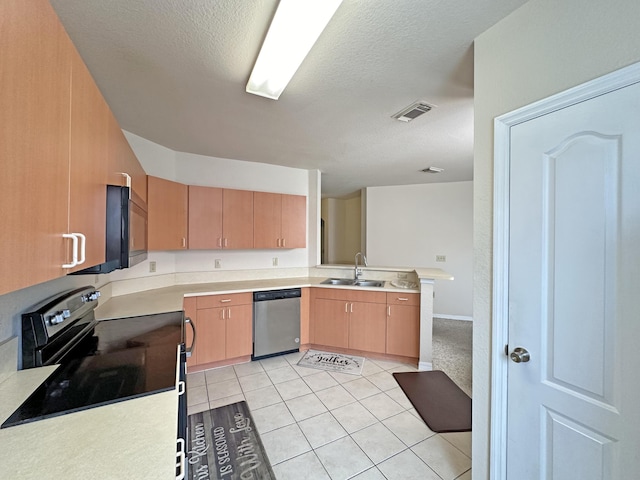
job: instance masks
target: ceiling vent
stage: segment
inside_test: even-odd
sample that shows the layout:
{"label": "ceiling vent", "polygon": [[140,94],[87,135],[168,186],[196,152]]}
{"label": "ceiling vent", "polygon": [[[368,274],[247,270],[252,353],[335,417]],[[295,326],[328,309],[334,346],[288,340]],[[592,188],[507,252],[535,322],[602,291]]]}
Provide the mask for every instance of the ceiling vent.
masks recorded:
{"label": "ceiling vent", "polygon": [[413,104],[405,108],[391,117],[403,122],[408,122],[416,118],[421,115],[430,111],[434,106],[422,101],[418,101]]}

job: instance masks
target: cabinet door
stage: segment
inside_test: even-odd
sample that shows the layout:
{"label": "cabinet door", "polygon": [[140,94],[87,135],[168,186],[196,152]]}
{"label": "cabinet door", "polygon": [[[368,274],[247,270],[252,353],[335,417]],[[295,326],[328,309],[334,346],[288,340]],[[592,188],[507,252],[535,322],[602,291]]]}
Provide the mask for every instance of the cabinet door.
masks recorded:
{"label": "cabinet door", "polygon": [[349,348],[365,351],[374,352],[385,353],[386,345],[386,305],[377,303],[367,303],[355,302],[349,304],[350,315],[349,328]]}
{"label": "cabinet door", "polygon": [[126,165],[124,153],[125,150],[122,144],[127,141],[116,119],[111,111],[108,112],[108,134],[107,157],[107,184],[111,185],[124,186],[126,185],[123,174],[126,173]]}
{"label": "cabinet door", "polygon": [[306,197],[294,195],[281,195],[282,199],[281,228],[281,247],[286,248],[302,248],[306,247],[306,229],[307,225],[306,210]]}
{"label": "cabinet door", "polygon": [[105,259],[106,187],[109,109],[78,53],[74,49],[72,57],[72,84],[71,107],[69,214],[69,233],[76,232],[82,233],[86,239],[84,243],[85,262],[69,271],[78,270],[103,263]]}
{"label": "cabinet door", "polygon": [[2,0],[0,4],[0,44],[2,48],[0,55],[1,86],[0,91],[0,160],[2,164],[4,182],[0,194],[2,217],[0,262],[4,273],[0,276],[0,294],[16,290],[61,276],[67,273],[62,268],[70,242],[61,236],[67,231],[69,158],[70,86],[72,44],[48,1]]}
{"label": "cabinet door", "polygon": [[253,309],[252,304],[227,307],[226,330],[226,359],[251,355],[253,351],[252,324],[253,316]]}
{"label": "cabinet door", "polygon": [[387,330],[387,346],[386,353],[417,358],[419,357],[420,317],[420,307],[411,305],[388,305]]}
{"label": "cabinet door", "polygon": [[[185,313],[185,317],[189,318],[194,325],[196,330],[196,344],[193,345],[191,356],[187,358],[187,367],[192,367],[198,364],[197,356],[198,344],[200,340],[198,336],[199,332],[197,332],[198,327],[197,322],[197,316],[196,297],[188,297],[184,299],[183,307]],[[185,325],[185,335],[186,347],[190,347],[193,343],[193,330],[190,325]]]}
{"label": "cabinet door", "polygon": [[349,341],[348,302],[338,300],[316,299],[314,309],[314,343],[321,345],[332,346],[346,348],[349,346]]}
{"label": "cabinet door", "polygon": [[195,186],[189,186],[188,189],[189,200],[188,205],[188,237],[189,249],[218,249],[223,247],[222,213],[223,197],[223,190],[219,188]]}
{"label": "cabinet door", "polygon": [[254,192],[254,248],[259,249],[272,249],[281,247],[281,226],[282,214],[281,199],[282,195],[274,193],[258,192]]}
{"label": "cabinet door", "polygon": [[253,192],[251,191],[224,189],[223,194],[223,248],[230,249],[250,249],[254,247],[253,240]]}
{"label": "cabinet door", "polygon": [[186,185],[155,177],[148,176],[148,236],[149,250],[179,250],[186,249],[187,243],[187,226],[188,190]]}
{"label": "cabinet door", "polygon": [[227,307],[223,308],[217,308],[197,310],[198,346],[198,353],[197,358],[198,364],[203,364],[223,360],[225,359],[226,329],[226,313]]}

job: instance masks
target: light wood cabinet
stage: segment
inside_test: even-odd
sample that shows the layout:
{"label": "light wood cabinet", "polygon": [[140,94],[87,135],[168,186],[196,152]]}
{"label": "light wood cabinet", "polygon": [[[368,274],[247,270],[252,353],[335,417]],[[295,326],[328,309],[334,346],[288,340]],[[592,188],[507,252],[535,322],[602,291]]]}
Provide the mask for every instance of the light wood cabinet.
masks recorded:
{"label": "light wood cabinet", "polygon": [[313,340],[314,344],[374,352],[385,353],[386,335],[386,296],[384,292],[379,292],[337,289],[323,289],[316,289],[313,298]]}
{"label": "light wood cabinet", "polygon": [[187,248],[187,234],[188,190],[186,185],[152,176],[148,176],[148,250],[183,250]]}
{"label": "light wood cabinet", "polygon": [[111,185],[127,186],[126,175],[130,176],[131,195],[136,204],[144,206],[148,201],[146,173],[131,148],[115,117],[109,111],[108,118],[108,160],[107,183]]}
{"label": "light wood cabinet", "polygon": [[[217,295],[211,295],[185,298],[184,303],[185,312],[190,318],[194,319],[197,332],[196,339],[195,353],[187,363],[188,367],[194,367],[236,358],[250,356],[253,350],[252,326],[253,322],[253,298],[251,293],[239,293],[241,294]],[[187,329],[187,343],[190,344],[190,333]]]}
{"label": "light wood cabinet", "polygon": [[188,193],[189,198],[188,205],[188,241],[189,249],[214,249],[221,248],[223,235],[222,230],[222,217],[223,213],[222,204],[222,193],[223,189],[214,187],[188,186]]}
{"label": "light wood cabinet", "polygon": [[[4,225],[0,233],[0,241],[3,247],[0,259],[4,270],[12,273],[0,278],[0,294],[50,280],[103,262],[105,257],[106,175],[108,120],[108,108],[88,71],[48,1],[44,0],[19,1],[7,0],[0,3],[2,26],[0,30],[2,86],[0,90],[0,152],[4,177],[8,180],[0,193]],[[80,262],[77,266],[64,268],[64,264],[72,263],[74,241],[63,236],[76,233],[76,254]]]}
{"label": "light wood cabinet", "polygon": [[0,31],[2,86],[0,90],[0,157],[5,181],[0,192],[0,202],[3,217],[0,232],[2,274],[0,278],[0,294],[15,290],[58,277],[66,273],[61,266],[65,263],[68,243],[62,236],[67,230],[67,206],[69,163],[70,86],[72,46],[48,1],[3,0],[0,4],[0,17],[3,23]]}
{"label": "light wood cabinet", "polygon": [[253,191],[225,189],[213,187],[189,186],[189,249],[253,249]]}
{"label": "light wood cabinet", "polygon": [[420,326],[420,298],[419,294],[407,294],[387,293],[387,324],[386,353],[408,357],[419,358]]}
{"label": "light wood cabinet", "polygon": [[306,248],[306,196],[261,192],[254,192],[254,248],[264,249],[283,248]]}
{"label": "light wood cabinet", "polygon": [[223,189],[223,233],[222,248],[227,249],[250,249],[254,247],[254,191]]}
{"label": "light wood cabinet", "polygon": [[94,81],[75,48],[72,53],[72,75],[70,136],[69,207],[69,233],[76,232],[83,234],[85,239],[81,248],[86,262],[76,267],[69,269],[69,273],[105,262],[106,199],[108,128],[109,109]]}

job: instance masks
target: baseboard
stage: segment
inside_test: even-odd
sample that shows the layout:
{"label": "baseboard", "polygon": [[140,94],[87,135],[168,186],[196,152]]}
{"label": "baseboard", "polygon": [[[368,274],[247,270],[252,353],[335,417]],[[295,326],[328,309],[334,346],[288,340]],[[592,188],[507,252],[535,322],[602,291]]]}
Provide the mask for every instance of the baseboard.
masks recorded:
{"label": "baseboard", "polygon": [[430,362],[422,362],[422,361],[418,363],[418,370],[421,371],[429,371],[433,370],[433,364]]}
{"label": "baseboard", "polygon": [[469,316],[448,315],[442,314],[438,314],[434,313],[432,318],[437,318],[453,320],[472,321],[473,321],[473,317]]}

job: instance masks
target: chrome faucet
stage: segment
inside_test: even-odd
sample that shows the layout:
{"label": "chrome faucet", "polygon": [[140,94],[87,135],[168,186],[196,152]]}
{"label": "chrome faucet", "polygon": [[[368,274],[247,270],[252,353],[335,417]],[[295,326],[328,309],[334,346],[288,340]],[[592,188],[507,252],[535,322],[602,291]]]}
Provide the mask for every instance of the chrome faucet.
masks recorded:
{"label": "chrome faucet", "polygon": [[359,280],[361,275],[362,275],[362,271],[358,266],[358,257],[360,256],[364,264],[364,266],[367,266],[367,261],[366,257],[362,252],[358,252],[355,256],[355,281]]}

